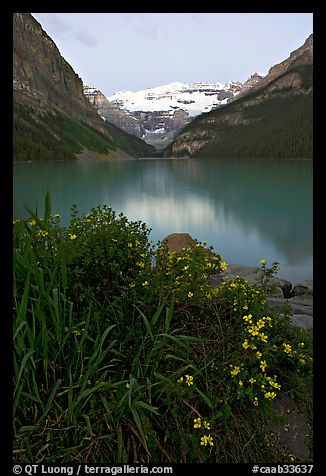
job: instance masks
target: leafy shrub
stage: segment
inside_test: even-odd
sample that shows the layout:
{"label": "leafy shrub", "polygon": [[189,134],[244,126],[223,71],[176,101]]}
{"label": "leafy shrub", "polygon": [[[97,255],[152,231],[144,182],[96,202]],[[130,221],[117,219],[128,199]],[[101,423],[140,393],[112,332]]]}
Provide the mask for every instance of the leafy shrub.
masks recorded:
{"label": "leafy shrub", "polygon": [[14,220],[14,447],[17,462],[135,462],[156,463],[179,462],[258,462],[289,461],[289,456],[268,445],[263,427],[280,392],[292,392],[291,384],[311,389],[311,340],[308,334],[289,325],[289,319],[267,311],[265,293],[276,267],[275,263],[269,268],[262,262],[264,277],[260,286],[255,286],[240,278],[224,281],[216,290],[209,287],[209,278],[227,268],[222,258],[200,242],[178,254],[170,252],[159,243],[156,248],[149,239],[150,231],[144,223],[130,221],[107,206],[95,208],[81,218],[73,207],[70,227],[60,226],[60,215],[51,215],[50,199],[47,195],[44,218],[33,215],[26,221]]}

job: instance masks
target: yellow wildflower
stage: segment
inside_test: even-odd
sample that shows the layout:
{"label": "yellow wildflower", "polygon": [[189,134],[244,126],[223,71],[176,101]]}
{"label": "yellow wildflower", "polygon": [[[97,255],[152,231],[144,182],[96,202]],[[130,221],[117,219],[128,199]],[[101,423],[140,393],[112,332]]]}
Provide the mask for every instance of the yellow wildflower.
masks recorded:
{"label": "yellow wildflower", "polygon": [[189,375],[185,375],[186,380],[186,384],[189,386],[193,385],[193,376]]}
{"label": "yellow wildflower", "polygon": [[213,439],[211,436],[211,435],[206,436],[205,434],[202,438],[201,436],[201,442],[200,444],[204,446],[207,446],[209,444],[210,446],[214,446]]}
{"label": "yellow wildflower", "polygon": [[257,358],[261,358],[262,354],[261,352],[257,351],[256,354]]}
{"label": "yellow wildflower", "polygon": [[264,395],[265,398],[268,399],[274,399],[276,397],[276,393],[274,392],[266,392]]}
{"label": "yellow wildflower", "polygon": [[197,418],[195,419],[194,420],[194,428],[201,428],[201,418]]}
{"label": "yellow wildflower", "polygon": [[259,329],[255,326],[254,326],[250,328],[249,327],[248,332],[253,336],[255,336],[259,334]]}
{"label": "yellow wildflower", "polygon": [[182,378],[184,377],[180,377],[177,381],[177,383],[182,383],[184,379]]}
{"label": "yellow wildflower", "polygon": [[238,386],[243,386],[243,381],[241,380],[239,380],[238,384],[240,385]]}
{"label": "yellow wildflower", "polygon": [[135,283],[130,283],[129,286],[130,288],[134,288],[136,286]]}
{"label": "yellow wildflower", "polygon": [[266,334],[262,333],[259,334],[259,335],[261,339],[263,342],[267,342],[268,336]]}
{"label": "yellow wildflower", "polygon": [[48,231],[42,230],[40,230],[37,234],[36,236],[42,238],[44,238],[48,236]]}
{"label": "yellow wildflower", "polygon": [[262,361],[260,361],[260,368],[261,368],[264,373],[267,366],[266,361],[264,360]]}
{"label": "yellow wildflower", "polygon": [[134,247],[133,246],[133,245],[130,241],[127,246],[130,248]]}
{"label": "yellow wildflower", "polygon": [[194,295],[193,294],[190,290],[188,293],[188,297],[190,298]]}
{"label": "yellow wildflower", "polygon": [[284,352],[290,354],[292,351],[292,349],[290,345],[288,344],[283,343],[283,348]]}
{"label": "yellow wildflower", "polygon": [[251,377],[249,380],[249,383],[252,384],[257,381]]}
{"label": "yellow wildflower", "polygon": [[253,401],[253,404],[256,406],[258,406],[259,402],[258,403],[258,399],[256,396]]}
{"label": "yellow wildflower", "polygon": [[228,266],[226,262],[222,261],[220,264],[220,268],[222,272],[223,271],[226,270]]}
{"label": "yellow wildflower", "polygon": [[147,280],[141,284],[143,285],[141,286],[147,287],[149,284]]}
{"label": "yellow wildflower", "polygon": [[234,366],[234,367],[231,371],[231,376],[236,376],[239,372],[240,374],[240,368],[238,366]]}
{"label": "yellow wildflower", "polygon": [[206,429],[210,429],[210,423],[209,423],[205,420],[204,419],[203,424],[204,428]]}
{"label": "yellow wildflower", "polygon": [[267,264],[266,263],[266,261],[267,260],[264,259],[260,260],[260,264],[263,265]]}
{"label": "yellow wildflower", "polygon": [[252,318],[252,314],[247,315],[243,316],[243,320],[247,321],[247,322],[251,320]]}
{"label": "yellow wildflower", "polygon": [[74,240],[78,237],[77,236],[76,234],[71,234],[69,233],[68,235],[70,240]]}
{"label": "yellow wildflower", "polygon": [[143,267],[145,266],[143,262],[137,262],[136,265],[137,266],[141,268],[145,268]]}
{"label": "yellow wildflower", "polygon": [[248,349],[246,348],[250,347],[248,342],[247,339],[242,343],[242,347],[245,349]]}

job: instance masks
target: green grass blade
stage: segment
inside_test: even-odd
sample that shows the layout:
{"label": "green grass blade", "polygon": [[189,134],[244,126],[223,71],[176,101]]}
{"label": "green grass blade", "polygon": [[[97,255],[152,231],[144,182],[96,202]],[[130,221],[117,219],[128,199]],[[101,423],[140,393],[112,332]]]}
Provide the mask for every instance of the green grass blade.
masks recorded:
{"label": "green grass blade", "polygon": [[27,352],[24,357],[21,364],[17,378],[17,379],[14,391],[14,395],[15,395],[23,372],[24,372],[25,368],[27,364],[28,359],[31,357],[34,352],[34,350],[31,350]]}
{"label": "green grass blade", "polygon": [[148,320],[144,314],[140,311],[139,311],[144,321],[144,322],[147,332],[151,337],[153,340],[153,336],[150,324]]}
{"label": "green grass blade", "polygon": [[13,337],[13,341],[15,341],[16,338],[19,333],[23,327],[27,325],[27,323],[25,320],[21,322],[16,330],[16,331]]}
{"label": "green grass blade", "polygon": [[158,410],[157,412],[157,407],[155,407],[146,403],[142,401],[136,401],[138,402],[134,402],[133,406],[139,408],[147,410],[152,413],[159,415]]}
{"label": "green grass blade", "polygon": [[174,306],[173,301],[169,307],[168,305],[166,309],[165,324],[165,331],[168,332],[173,315],[174,310]]}
{"label": "green grass blade", "polygon": [[38,422],[39,423],[46,417],[49,412],[51,408],[52,403],[55,397],[62,380],[60,379],[58,379],[52,390],[45,407],[45,409],[43,413]]}
{"label": "green grass blade", "polygon": [[21,301],[18,311],[18,318],[17,322],[24,320],[26,320],[27,307],[28,303],[30,287],[30,271],[29,269],[27,276]]}
{"label": "green grass blade", "polygon": [[49,191],[47,191],[45,196],[44,209],[45,207],[44,216],[44,221],[47,222],[51,216],[51,199]]}
{"label": "green grass blade", "polygon": [[199,389],[198,387],[195,387],[195,391],[199,394],[208,406],[212,409],[214,408],[214,406],[210,399],[200,390]]}
{"label": "green grass blade", "polygon": [[137,410],[133,407],[131,407],[131,409],[134,419],[136,426],[142,439],[143,444],[148,453],[149,453],[147,443],[146,438],[141,420],[140,416]]}

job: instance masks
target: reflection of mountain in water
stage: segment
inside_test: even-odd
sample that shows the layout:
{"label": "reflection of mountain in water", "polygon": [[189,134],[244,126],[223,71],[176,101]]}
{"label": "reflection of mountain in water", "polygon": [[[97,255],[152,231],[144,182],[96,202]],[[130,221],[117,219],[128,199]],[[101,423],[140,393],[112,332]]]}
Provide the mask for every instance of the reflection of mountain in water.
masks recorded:
{"label": "reflection of mountain in water", "polygon": [[[76,204],[80,213],[89,211],[92,207],[103,204],[109,204],[118,212],[123,212],[129,219],[145,221],[152,228],[155,239],[162,239],[167,233],[184,231],[192,233],[199,239],[209,239],[217,251],[222,248],[229,250],[234,259],[239,259],[256,260],[257,248],[275,247],[276,258],[284,255],[290,264],[312,259],[312,162],[299,161],[201,160],[154,160],[140,160],[87,163],[63,163],[17,164],[14,171],[15,190],[33,209],[37,207],[41,215],[46,189],[51,193],[54,213],[62,213],[64,224],[68,224],[71,205]],[[25,215],[17,199],[14,203],[15,216],[23,218]]]}
{"label": "reflection of mountain in water", "polygon": [[276,247],[284,253],[290,262],[299,256],[303,257],[310,257],[312,253],[312,163],[307,161],[206,160],[190,160],[181,162],[173,161],[174,171],[182,181],[188,180],[200,196],[206,195],[211,203],[223,205],[227,215],[232,215],[247,231],[256,230],[264,240],[272,241]]}

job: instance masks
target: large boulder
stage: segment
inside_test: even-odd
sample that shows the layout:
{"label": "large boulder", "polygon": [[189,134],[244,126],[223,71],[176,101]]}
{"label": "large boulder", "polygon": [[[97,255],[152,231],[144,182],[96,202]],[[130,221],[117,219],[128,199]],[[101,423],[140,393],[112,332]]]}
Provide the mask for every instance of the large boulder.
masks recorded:
{"label": "large boulder", "polygon": [[193,248],[197,245],[196,244],[195,240],[192,238],[190,234],[186,233],[174,233],[165,237],[162,242],[162,245],[167,247],[170,252],[174,252],[181,253],[183,248]]}
{"label": "large boulder", "polygon": [[291,292],[291,296],[312,296],[313,294],[313,279],[308,279],[303,281],[296,284],[293,288]]}

